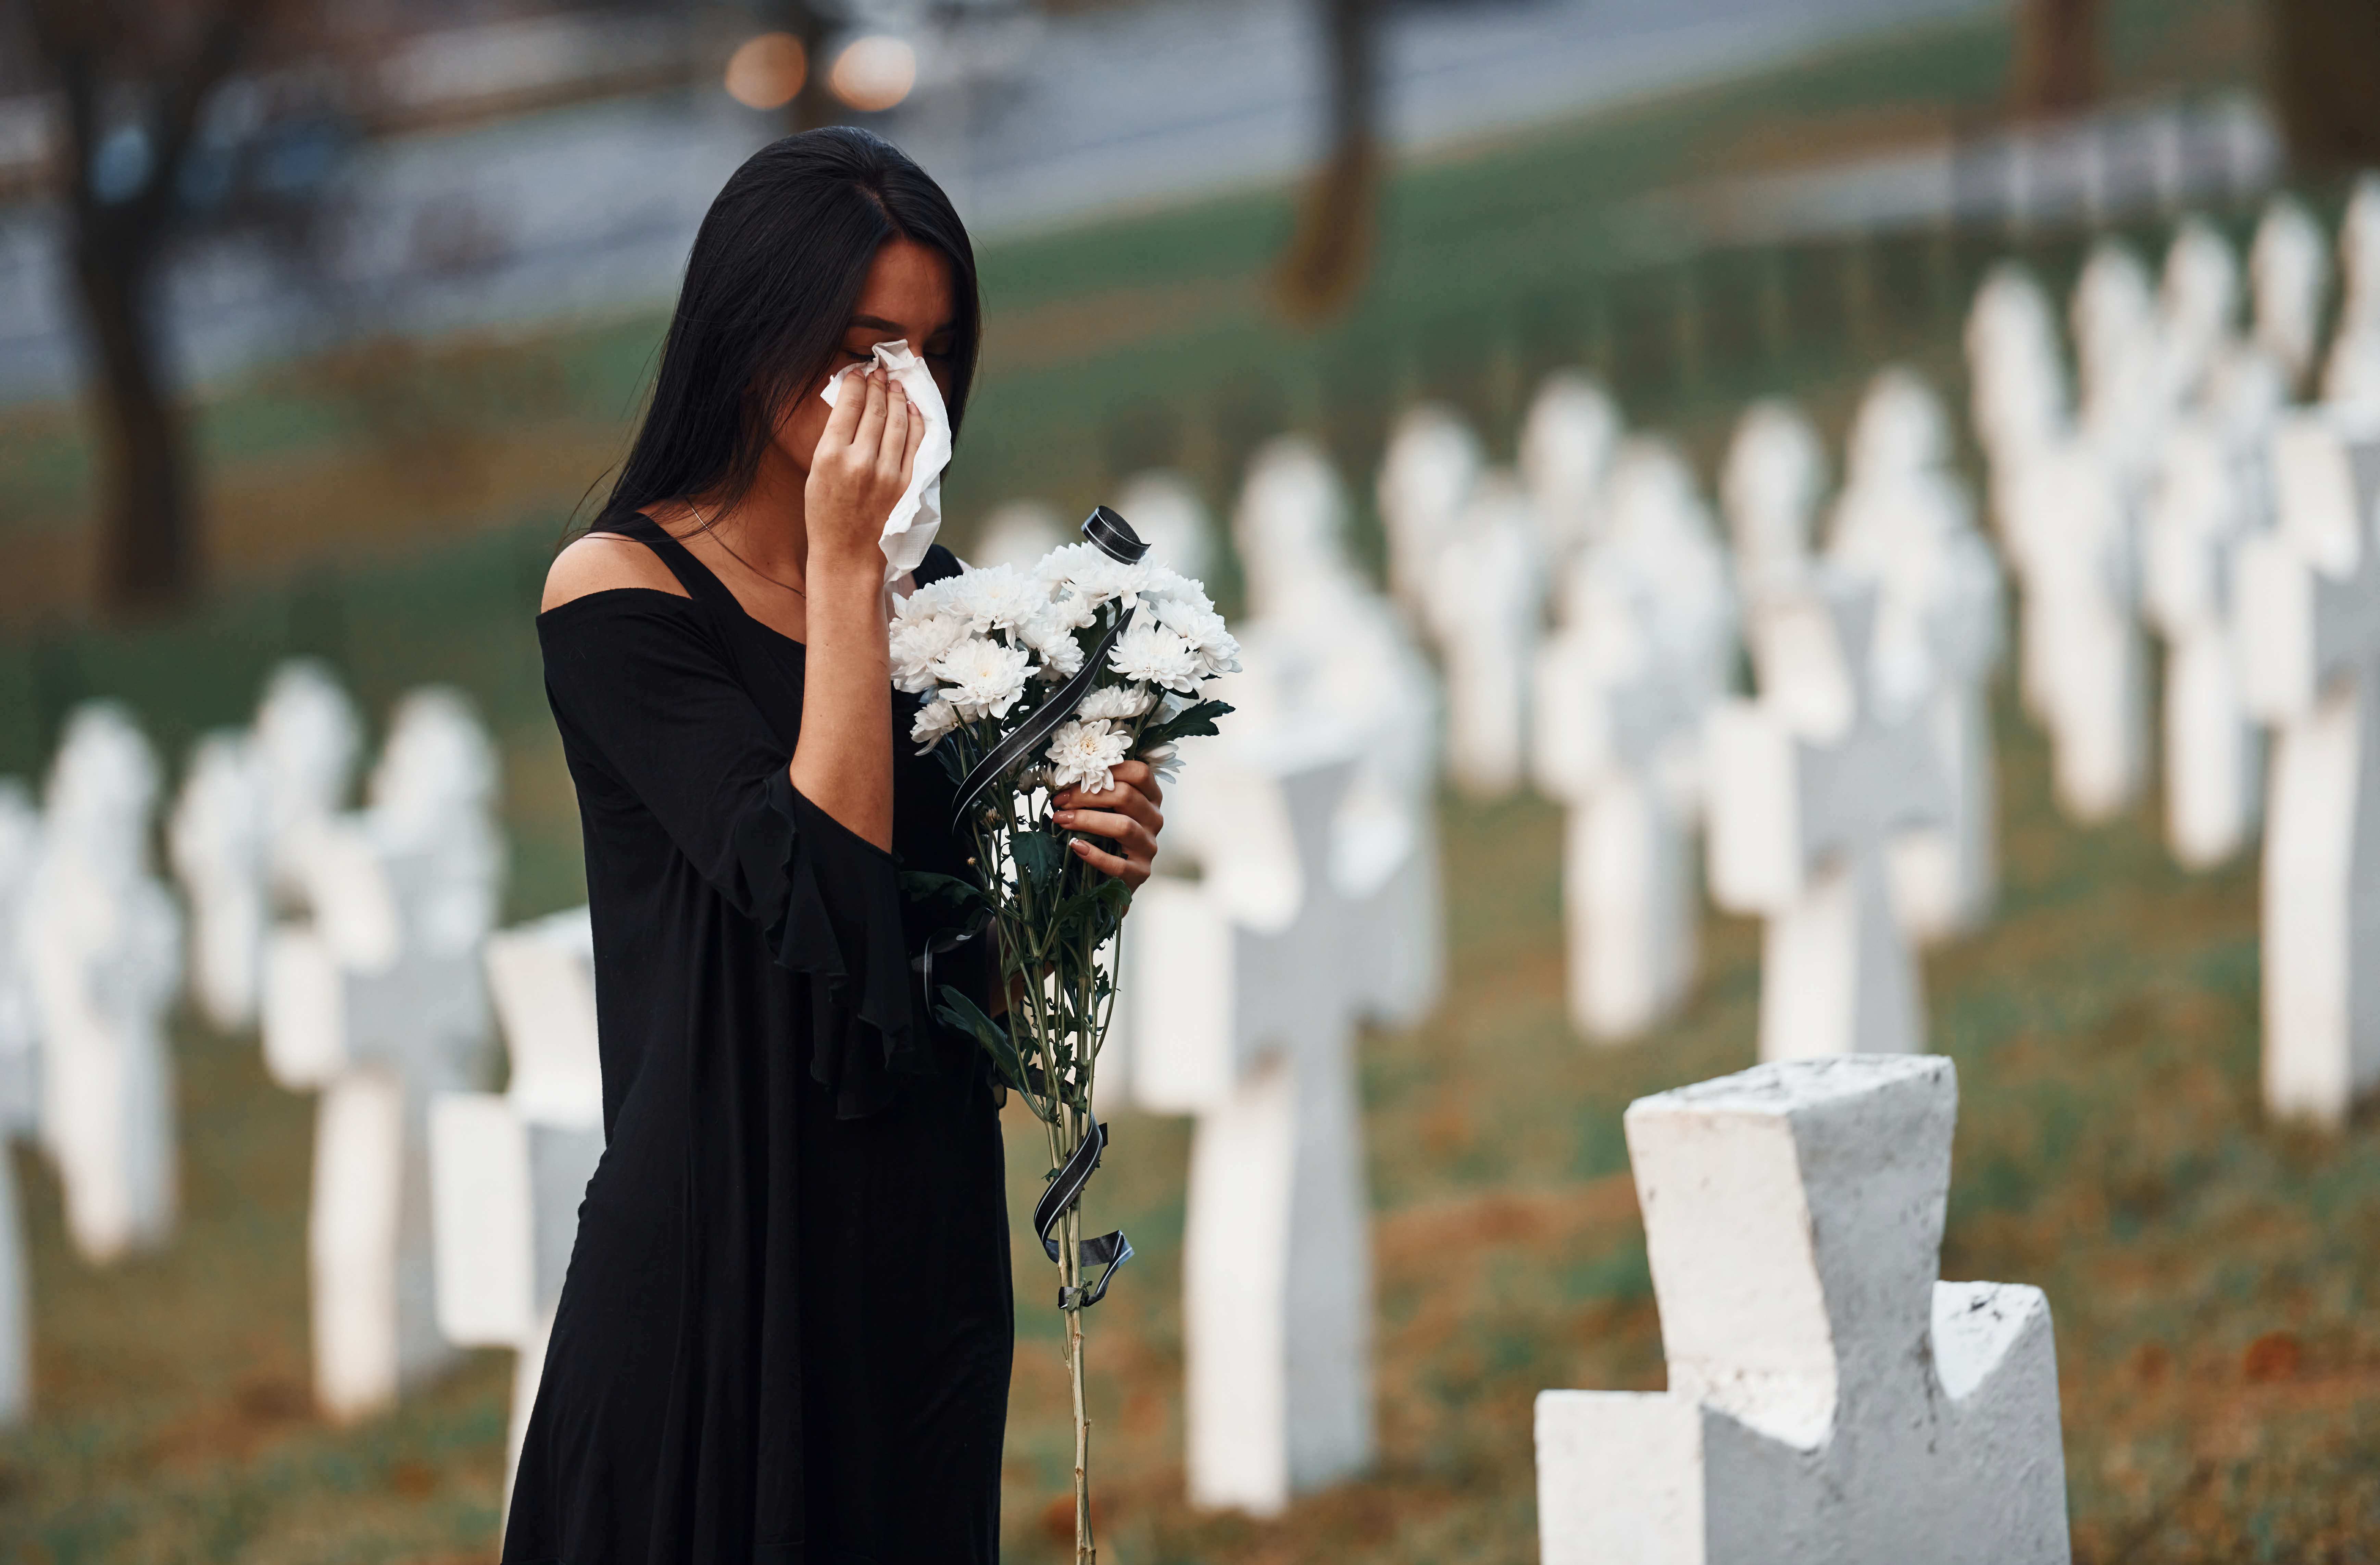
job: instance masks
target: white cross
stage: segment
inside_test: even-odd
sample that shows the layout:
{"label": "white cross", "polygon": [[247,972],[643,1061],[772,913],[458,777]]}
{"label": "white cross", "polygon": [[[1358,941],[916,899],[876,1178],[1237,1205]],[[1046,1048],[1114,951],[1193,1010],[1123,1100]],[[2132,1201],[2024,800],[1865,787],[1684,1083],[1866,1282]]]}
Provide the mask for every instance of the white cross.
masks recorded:
{"label": "white cross", "polygon": [[[1925,1047],[1924,1010],[1913,954],[1892,901],[1887,864],[1895,834],[1910,826],[1940,826],[1946,816],[1939,761],[1919,718],[1887,719],[1876,711],[1867,674],[1875,601],[1869,590],[1831,581],[1805,603],[1810,633],[1790,640],[1808,660],[1790,681],[1816,692],[1787,700],[1766,689],[1758,702],[1731,701],[1714,709],[1706,735],[1710,887],[1722,908],[1766,916],[1759,1034],[1763,1060],[1852,1054],[1915,1052]],[[1791,714],[1831,711],[1824,725],[1794,720]]]}
{"label": "white cross", "polygon": [[1564,627],[1541,649],[1536,677],[1535,769],[1539,791],[1567,805],[1563,883],[1570,1007],[1573,1021],[1589,1039],[1617,1042],[1639,1035],[1684,996],[1695,969],[1698,903],[1693,881],[1691,828],[1699,807],[1699,744],[1704,716],[1721,693],[1734,647],[1733,607],[1724,560],[1680,460],[1665,447],[1630,441],[1615,462],[1604,532],[1572,565],[1564,593]]}
{"label": "white cross", "polygon": [[45,791],[42,843],[29,899],[40,915],[25,921],[19,939],[41,1031],[42,1132],[64,1184],[68,1232],[84,1258],[102,1264],[169,1237],[178,1204],[177,1141],[165,1017],[179,986],[180,923],[170,895],[152,872],[149,845],[160,780],[155,755],[128,712],[113,703],[91,703],[71,718]]}
{"label": "white cross", "polygon": [[20,942],[32,910],[30,892],[40,847],[41,822],[26,789],[15,778],[0,779],[0,1428],[16,1426],[30,1412],[32,1398],[30,1278],[19,1203],[8,1143],[38,1130],[38,1032],[32,994],[20,955]]}
{"label": "white cross", "polygon": [[2242,544],[2238,563],[2242,678],[2252,707],[2276,726],[2263,879],[2264,1096],[2269,1113],[2338,1127],[2354,1101],[2380,1083],[2380,425],[2338,409],[2296,414],[2280,422],[2274,437],[2273,464],[2278,526]]}
{"label": "white cross", "polygon": [[1203,881],[1154,878],[1135,895],[1122,985],[1131,1012],[1133,1093],[1146,1109],[1196,1115],[1184,1240],[1188,1481],[1193,1504],[1276,1515],[1293,1493],[1330,1482],[1367,1465],[1374,1449],[1367,1199],[1353,1053],[1358,948],[1366,933],[1332,884],[1332,824],[1355,770],[1351,746],[1323,742],[1302,760],[1285,757],[1269,772],[1198,756],[1205,809],[1230,825],[1231,843],[1209,838]]}
{"label": "white cross", "polygon": [[205,1016],[219,1031],[236,1031],[255,1024],[269,912],[269,797],[264,761],[249,736],[235,732],[207,734],[195,745],[168,826],[169,855],[190,906],[190,987]]}
{"label": "white cross", "polygon": [[1987,691],[2002,652],[2003,590],[1998,562],[1973,526],[1972,500],[1949,468],[1948,421],[1929,386],[1911,371],[1893,366],[1876,375],[1853,423],[1844,488],[1835,503],[1826,559],[1846,577],[1873,586],[1877,609],[1866,676],[1880,714],[1918,720],[1937,751],[1944,787],[1944,829],[1904,831],[1890,846],[1890,869],[1895,904],[1907,929],[1923,941],[1973,929],[1990,913],[1997,891],[1996,783]]}
{"label": "white cross", "polygon": [[1635,1102],[1624,1117],[1670,1379],[1662,1394],[1546,1390],[1536,1409],[1539,1527],[1543,1565],[2062,1565],[2070,1559],[2054,1335],[2045,1295],[2026,1286],[1937,1281],[1957,1098],[1954,1068],[1941,1058],[1856,1058],[1769,1065]]}
{"label": "white cross", "polygon": [[448,1339],[462,1347],[511,1347],[516,1354],[504,1492],[508,1499],[575,1238],[580,1203],[603,1150],[601,1061],[596,1022],[592,938],[588,909],[579,908],[490,935],[483,955],[512,1069],[505,1094],[446,1092],[431,1104],[430,1126],[439,1323]]}
{"label": "white cross", "polygon": [[1546,575],[1533,505],[1512,474],[1491,471],[1478,481],[1453,530],[1442,544],[1425,596],[1427,624],[1441,652],[1446,670],[1449,726],[1447,764],[1450,777],[1467,796],[1484,801],[1505,797],[1519,786],[1525,771],[1529,679],[1542,629]]}
{"label": "white cross", "polygon": [[494,784],[492,751],[457,696],[430,690],[408,696],[396,715],[367,813],[322,826],[299,868],[314,921],[276,929],[268,947],[263,1025],[267,1068],[285,1088],[320,1091],[310,1241],[317,1400],[334,1419],[357,1419],[391,1405],[402,1386],[443,1363],[452,1352],[435,1320],[427,1108],[433,1094],[471,1085],[484,1058],[491,1018],[479,951],[491,925],[502,858],[490,812]]}

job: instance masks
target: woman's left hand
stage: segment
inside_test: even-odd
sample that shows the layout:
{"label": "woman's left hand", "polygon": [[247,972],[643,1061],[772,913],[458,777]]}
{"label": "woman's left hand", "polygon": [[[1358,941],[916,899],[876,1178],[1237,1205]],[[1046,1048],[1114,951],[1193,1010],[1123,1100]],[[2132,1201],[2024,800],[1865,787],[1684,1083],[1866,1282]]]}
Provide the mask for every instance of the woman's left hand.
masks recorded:
{"label": "woman's left hand", "polygon": [[1070,788],[1054,799],[1056,825],[1071,830],[1110,839],[1115,846],[1106,851],[1081,838],[1074,839],[1073,850],[1087,862],[1136,888],[1148,880],[1163,821],[1160,809],[1162,790],[1151,768],[1144,762],[1130,759],[1112,768],[1113,787],[1104,792],[1086,794]]}

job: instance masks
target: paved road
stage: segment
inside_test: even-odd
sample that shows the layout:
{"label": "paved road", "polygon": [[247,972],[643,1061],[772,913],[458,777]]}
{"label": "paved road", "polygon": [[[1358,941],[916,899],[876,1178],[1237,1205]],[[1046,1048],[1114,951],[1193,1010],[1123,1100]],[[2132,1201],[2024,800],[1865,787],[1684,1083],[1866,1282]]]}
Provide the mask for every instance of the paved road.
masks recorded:
{"label": "paved road", "polygon": [[[338,212],[319,249],[301,261],[244,243],[195,251],[174,272],[168,312],[185,373],[202,382],[346,336],[507,325],[651,308],[670,297],[700,212],[730,170],[777,127],[708,88],[575,107],[458,131],[411,135],[370,147],[346,172]],[[1152,0],[990,35],[920,41],[921,88],[881,126],[942,178],[978,237],[992,238],[1283,177],[1307,165],[1319,137],[1318,49],[1307,6],[1288,0]],[[1420,151],[1546,121],[1816,50],[1845,36],[1974,11],[1998,0],[1439,0],[1396,12],[1386,47],[1385,112],[1394,145]],[[0,401],[57,397],[77,384],[77,358],[47,212],[0,209]]]}

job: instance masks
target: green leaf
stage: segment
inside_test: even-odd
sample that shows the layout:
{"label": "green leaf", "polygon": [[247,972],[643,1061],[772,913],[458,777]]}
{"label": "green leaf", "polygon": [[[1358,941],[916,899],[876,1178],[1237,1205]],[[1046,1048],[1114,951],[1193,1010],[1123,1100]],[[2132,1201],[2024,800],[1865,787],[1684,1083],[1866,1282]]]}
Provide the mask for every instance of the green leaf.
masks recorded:
{"label": "green leaf", "polygon": [[1043,892],[1057,880],[1070,857],[1061,838],[1038,831],[1017,832],[1011,840],[1011,851],[1036,894]]}
{"label": "green leaf", "polygon": [[945,900],[954,907],[965,907],[972,903],[987,907],[992,906],[991,899],[982,887],[967,880],[933,872],[903,871],[899,875],[899,885],[904,894],[913,900],[922,902]]}
{"label": "green leaf", "polygon": [[940,992],[944,1001],[938,1011],[944,1023],[972,1033],[988,1052],[1008,1085],[1024,1092],[1026,1076],[1024,1064],[1006,1030],[992,1020],[963,992],[951,985],[941,985]]}
{"label": "green leaf", "polygon": [[1233,712],[1235,708],[1222,701],[1209,700],[1197,703],[1171,718],[1145,728],[1140,735],[1139,745],[1144,748],[1189,737],[1216,736],[1219,732],[1216,720]]}

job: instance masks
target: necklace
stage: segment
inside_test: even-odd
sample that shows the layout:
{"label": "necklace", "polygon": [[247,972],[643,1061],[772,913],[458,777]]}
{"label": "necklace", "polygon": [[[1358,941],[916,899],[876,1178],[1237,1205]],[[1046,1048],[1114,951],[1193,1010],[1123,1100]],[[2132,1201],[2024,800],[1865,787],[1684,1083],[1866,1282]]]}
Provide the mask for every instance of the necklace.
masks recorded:
{"label": "necklace", "polygon": [[807,594],[802,587],[782,581],[760,571],[730,545],[723,537],[716,532],[710,519],[706,519],[689,503],[687,507],[700,525],[699,530],[709,535],[740,565],[759,579],[805,599]]}

